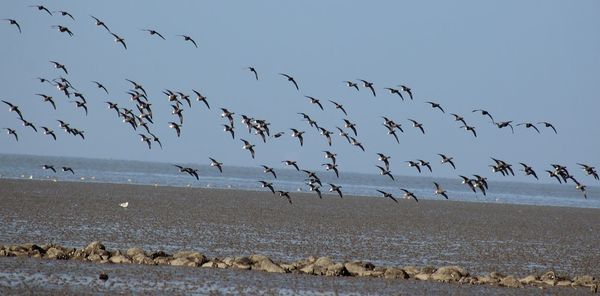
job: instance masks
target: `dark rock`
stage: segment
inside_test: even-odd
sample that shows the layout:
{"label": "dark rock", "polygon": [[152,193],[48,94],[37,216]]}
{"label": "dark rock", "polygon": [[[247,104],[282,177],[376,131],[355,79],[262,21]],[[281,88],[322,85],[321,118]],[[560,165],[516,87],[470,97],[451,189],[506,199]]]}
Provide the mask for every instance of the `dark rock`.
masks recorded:
{"label": "dark rock", "polygon": [[153,260],[156,259],[160,257],[171,257],[171,256],[163,251],[156,251],[152,253],[151,252],[150,256]]}
{"label": "dark rock", "polygon": [[103,272],[102,271],[99,275],[99,279],[103,281],[109,280],[107,279],[109,278],[107,274],[108,273]]}
{"label": "dark rock", "polygon": [[349,274],[344,265],[345,264],[340,263],[336,263],[327,266],[325,273],[326,276],[348,276]]}

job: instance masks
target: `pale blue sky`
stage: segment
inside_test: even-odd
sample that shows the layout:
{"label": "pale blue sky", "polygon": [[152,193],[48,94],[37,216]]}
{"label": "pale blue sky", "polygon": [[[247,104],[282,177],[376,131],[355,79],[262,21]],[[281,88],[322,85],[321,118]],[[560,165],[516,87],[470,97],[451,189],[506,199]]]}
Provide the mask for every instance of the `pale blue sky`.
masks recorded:
{"label": "pale blue sky", "polygon": [[[533,165],[544,182],[551,182],[543,172],[552,162],[568,165],[586,185],[595,183],[574,167],[578,161],[600,166],[599,138],[600,33],[600,1],[380,1],[372,4],[362,1],[167,1],[55,1],[44,3],[50,10],[67,10],[75,16],[75,21],[61,16],[50,16],[26,5],[39,3],[10,0],[0,3],[0,18],[14,18],[21,24],[23,35],[5,21],[0,24],[1,52],[0,97],[20,106],[26,118],[35,124],[52,126],[60,138],[56,142],[23,126],[3,105],[0,111],[0,127],[17,128],[21,140],[17,143],[5,134],[0,139],[0,153],[21,153],[207,164],[210,155],[230,165],[253,166],[264,164],[280,167],[280,160],[296,159],[303,168],[317,170],[325,160],[321,151],[327,149],[338,153],[340,171],[378,173],[376,151],[392,155],[393,174],[416,175],[403,161],[421,158],[435,162],[433,176],[455,177],[459,174],[480,173],[496,179],[488,167],[491,156],[513,163],[524,162]],[[117,101],[121,106],[134,107],[125,93],[130,87],[125,78],[139,81],[148,91],[155,115],[154,129],[166,147],[148,151],[135,132],[106,107],[105,100]],[[368,150],[365,154],[336,135],[333,148],[295,112],[306,112],[330,131],[343,124],[343,115],[326,102],[330,99],[343,103],[358,128],[358,138]],[[257,136],[248,135],[236,116],[236,141],[222,130],[219,107],[271,121],[273,131],[286,131],[285,137],[263,144]],[[174,119],[163,90],[168,88],[191,94],[193,88],[208,96],[212,111],[197,103],[184,112],[185,122],[180,140],[166,123]],[[57,60],[68,66],[68,78],[88,98],[90,113],[87,117],[52,87],[32,79],[38,76],[52,78],[63,74],[47,61]],[[541,133],[515,126],[515,134],[495,128],[487,119],[470,111],[479,108],[487,109],[499,121],[551,121],[559,131],[558,135],[540,126]],[[448,113],[458,113],[478,129],[478,139],[460,128],[450,115],[432,109],[423,102],[430,100],[441,103]],[[387,116],[402,124],[406,132],[400,136],[400,146],[387,134],[380,116]],[[400,84],[410,85],[415,93],[415,101],[402,101],[382,89]],[[378,94],[375,99],[365,88],[358,92],[345,86],[341,81],[361,78],[374,82]],[[59,131],[57,119],[63,119],[87,132],[85,142]],[[125,38],[129,50],[122,49],[105,30],[95,26],[90,14],[104,20],[111,30]],[[459,170],[439,165],[437,152],[454,156]],[[257,145],[257,159],[242,150],[239,135]],[[291,127],[307,131],[304,147],[300,150],[297,139],[288,136]],[[34,93],[47,93],[57,98],[58,110],[53,110]],[[293,74],[301,87],[298,93],[278,72]],[[308,103],[304,95],[319,97],[325,105],[325,112]],[[58,24],[67,26],[75,33],[72,38],[49,27]],[[166,42],[139,30],[152,27],[167,37]],[[409,117],[424,123],[426,136],[410,126]],[[189,34],[199,45],[198,50],[176,35]],[[89,81],[100,80],[110,91],[109,97]],[[257,82],[244,68],[253,65],[262,79]],[[517,176],[505,180],[531,181],[529,177]]]}

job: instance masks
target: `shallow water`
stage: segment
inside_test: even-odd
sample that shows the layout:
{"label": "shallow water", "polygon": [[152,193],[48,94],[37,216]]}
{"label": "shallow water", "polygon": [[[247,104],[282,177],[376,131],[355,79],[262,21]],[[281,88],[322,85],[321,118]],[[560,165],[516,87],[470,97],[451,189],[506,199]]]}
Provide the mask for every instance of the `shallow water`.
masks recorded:
{"label": "shallow water", "polygon": [[[63,157],[0,154],[0,178],[69,181],[105,183],[153,185],[168,186],[215,188],[249,190],[262,190],[257,181],[262,180],[272,181],[277,189],[293,192],[301,190],[306,192],[309,187],[303,184],[306,174],[285,168],[275,168],[279,179],[273,179],[271,175],[264,174],[261,168],[227,166],[222,175],[218,170],[207,165],[181,164],[199,169],[199,180],[178,171],[172,164],[134,161],[91,159]],[[593,185],[598,182],[587,176],[584,183],[588,184],[588,199],[584,199],[581,193],[575,190],[573,184],[562,185],[556,184],[505,182],[490,181],[490,187],[487,196],[473,193],[457,179],[434,178],[447,190],[451,200],[477,202],[560,206],[587,208],[600,208],[600,188]],[[434,189],[432,184],[434,177],[396,176],[396,183],[377,175],[353,173],[343,173],[339,179],[329,172],[317,172],[325,186],[323,190],[324,194],[329,188],[326,183],[332,183],[342,186],[345,195],[378,196],[376,189],[387,191],[399,196],[403,195],[398,184],[414,192],[421,199],[441,199],[433,194]],[[55,164],[59,170],[56,174],[41,169],[41,164]],[[74,175],[60,171],[59,164],[72,167],[78,174]]]}

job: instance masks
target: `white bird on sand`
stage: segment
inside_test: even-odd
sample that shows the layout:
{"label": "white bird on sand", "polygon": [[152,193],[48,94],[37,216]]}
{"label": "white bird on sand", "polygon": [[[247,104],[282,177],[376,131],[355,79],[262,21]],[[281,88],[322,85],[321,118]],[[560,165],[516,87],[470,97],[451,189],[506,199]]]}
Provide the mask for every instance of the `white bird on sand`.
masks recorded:
{"label": "white bird on sand", "polygon": [[125,203],[120,203],[119,206],[123,208],[127,208],[129,204],[128,202],[123,202]]}

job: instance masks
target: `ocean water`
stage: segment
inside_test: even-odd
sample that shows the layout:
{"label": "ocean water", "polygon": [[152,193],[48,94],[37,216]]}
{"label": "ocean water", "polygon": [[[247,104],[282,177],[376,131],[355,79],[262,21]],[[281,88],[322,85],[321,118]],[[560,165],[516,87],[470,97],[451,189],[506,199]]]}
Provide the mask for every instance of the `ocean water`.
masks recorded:
{"label": "ocean water", "polygon": [[[270,174],[265,174],[261,168],[226,166],[221,174],[217,169],[204,164],[182,164],[199,170],[199,180],[179,171],[174,165],[168,163],[44,156],[0,154],[0,178],[82,182],[129,184],[247,190],[259,191],[263,190],[257,180],[273,182],[275,189],[293,192],[310,191],[305,183],[306,174],[293,169],[275,168],[277,180]],[[588,185],[587,192],[588,198],[584,199],[582,193],[576,190],[574,184],[556,184],[489,181],[489,189],[486,196],[474,193],[458,179],[404,176],[395,176],[396,182],[380,175],[343,172],[338,179],[332,172],[316,172],[323,184],[322,193],[328,193],[329,188],[327,182],[342,186],[343,195],[380,196],[377,189],[392,193],[396,196],[402,196],[401,188],[405,188],[414,192],[419,199],[445,199],[434,195],[433,180],[439,183],[448,191],[449,201],[458,201],[576,207],[583,208],[600,208],[600,188],[593,184],[600,183],[587,175],[584,182]],[[57,174],[41,168],[42,164],[53,164],[57,170]],[[76,174],[61,171],[60,166],[72,167]]]}

